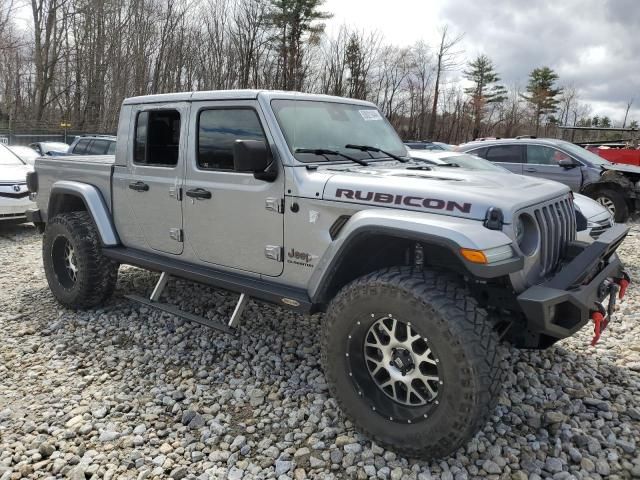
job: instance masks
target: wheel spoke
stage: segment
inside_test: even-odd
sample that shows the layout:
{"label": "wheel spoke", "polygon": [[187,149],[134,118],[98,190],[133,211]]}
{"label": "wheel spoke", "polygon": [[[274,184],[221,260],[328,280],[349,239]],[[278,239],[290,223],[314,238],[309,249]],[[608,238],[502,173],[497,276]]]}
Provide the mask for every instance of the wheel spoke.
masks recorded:
{"label": "wheel spoke", "polygon": [[420,406],[428,404],[437,396],[439,387],[442,383],[438,374],[438,365],[431,350],[428,345],[427,340],[408,324],[390,316],[386,316],[374,321],[363,340],[364,358],[372,380],[385,395],[401,405],[412,406]]}

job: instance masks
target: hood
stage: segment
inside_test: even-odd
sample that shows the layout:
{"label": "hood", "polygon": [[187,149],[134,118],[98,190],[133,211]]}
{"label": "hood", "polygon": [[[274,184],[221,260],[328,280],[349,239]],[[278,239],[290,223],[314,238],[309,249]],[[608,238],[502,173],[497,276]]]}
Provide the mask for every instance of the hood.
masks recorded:
{"label": "hood", "polygon": [[506,172],[484,171],[433,167],[429,170],[412,169],[404,165],[397,167],[358,167],[341,170],[329,178],[324,189],[323,199],[362,204],[372,206],[413,210],[479,220],[484,220],[488,207],[499,207],[503,212],[506,223],[510,223],[513,213],[521,209],[569,193],[569,187],[558,183],[533,177],[527,177]]}
{"label": "hood", "polygon": [[608,170],[621,172],[626,173],[631,173],[636,174],[640,176],[640,167],[634,165],[622,164],[615,164],[604,164],[600,166],[605,170]]}
{"label": "hood", "polygon": [[27,173],[33,169],[26,165],[0,165],[0,183],[25,183]]}
{"label": "hood", "polygon": [[574,193],[574,203],[587,220],[596,220],[605,219],[610,216],[610,215],[607,209],[594,200],[586,196],[580,194]]}

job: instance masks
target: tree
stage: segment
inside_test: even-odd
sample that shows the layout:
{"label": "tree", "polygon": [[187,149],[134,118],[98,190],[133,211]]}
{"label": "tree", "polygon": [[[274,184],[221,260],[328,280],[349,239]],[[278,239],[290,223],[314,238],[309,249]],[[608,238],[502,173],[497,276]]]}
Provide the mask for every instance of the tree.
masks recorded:
{"label": "tree", "polygon": [[528,93],[521,96],[531,105],[533,111],[535,122],[535,134],[537,135],[539,130],[540,122],[542,116],[554,113],[557,109],[559,101],[558,97],[563,90],[554,84],[559,77],[553,70],[548,67],[541,67],[533,70],[529,76],[529,81],[525,91]]}
{"label": "tree", "polygon": [[611,127],[611,121],[609,117],[608,116],[604,116],[601,118],[600,125],[600,126],[604,128],[608,128]]}
{"label": "tree", "polygon": [[634,99],[632,97],[627,104],[624,118],[622,126],[622,128],[625,128],[628,116],[629,111],[633,103]]}
{"label": "tree", "polygon": [[276,42],[279,49],[281,74],[281,88],[288,90],[301,90],[304,78],[303,65],[303,42],[306,35],[311,36],[306,40],[317,41],[317,36],[324,31],[324,24],[316,22],[331,18],[331,14],[319,10],[325,0],[271,0],[272,8],[270,14],[271,21],[278,34]]}
{"label": "tree", "polygon": [[463,72],[467,80],[473,82],[473,86],[465,89],[465,94],[470,95],[473,111],[474,122],[473,133],[473,138],[477,138],[480,136],[481,124],[483,117],[485,106],[490,103],[503,102],[506,98],[506,90],[502,85],[496,84],[501,80],[496,72],[492,61],[485,55],[480,55],[468,64],[468,69]]}
{"label": "tree", "polygon": [[443,75],[447,72],[453,70],[459,66],[457,59],[461,52],[454,49],[462,39],[463,35],[459,35],[452,38],[448,35],[448,26],[445,25],[441,31],[441,40],[436,55],[436,76],[434,86],[433,99],[430,119],[427,134],[429,138],[433,137],[435,130],[440,83]]}

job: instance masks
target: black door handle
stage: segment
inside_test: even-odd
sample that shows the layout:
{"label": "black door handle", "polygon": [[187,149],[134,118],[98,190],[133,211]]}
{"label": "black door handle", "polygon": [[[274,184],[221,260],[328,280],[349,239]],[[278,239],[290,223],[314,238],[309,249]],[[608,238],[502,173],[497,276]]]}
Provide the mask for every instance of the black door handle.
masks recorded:
{"label": "black door handle", "polygon": [[137,182],[132,182],[129,184],[129,188],[136,191],[148,191],[149,189],[149,185],[141,181],[135,181]]}
{"label": "black door handle", "polygon": [[210,199],[212,196],[211,192],[201,188],[194,188],[196,189],[188,190],[186,191],[186,195],[193,198],[204,199]]}
{"label": "black door handle", "polygon": [[529,172],[537,172],[538,170],[534,168],[525,168],[524,171]]}

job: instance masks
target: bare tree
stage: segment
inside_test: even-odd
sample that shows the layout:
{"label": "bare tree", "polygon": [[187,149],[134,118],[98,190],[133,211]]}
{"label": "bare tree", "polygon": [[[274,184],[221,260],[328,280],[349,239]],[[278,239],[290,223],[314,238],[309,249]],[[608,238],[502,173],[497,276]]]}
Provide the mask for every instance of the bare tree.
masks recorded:
{"label": "bare tree", "polygon": [[463,51],[456,49],[463,37],[463,34],[452,37],[449,34],[447,24],[441,30],[441,39],[435,55],[436,62],[434,87],[431,114],[427,134],[430,139],[434,135],[436,124],[436,119],[439,95],[440,83],[444,74],[450,71],[460,67],[459,57]]}

